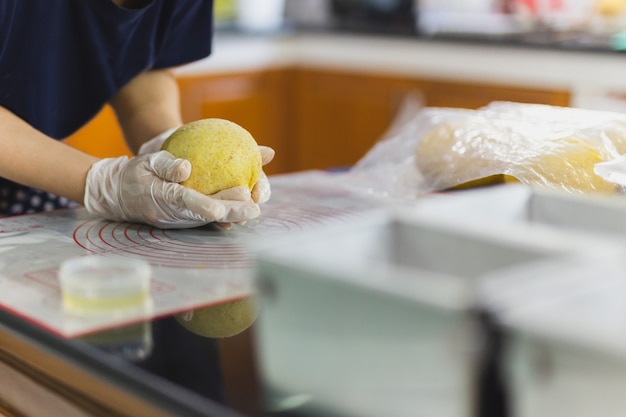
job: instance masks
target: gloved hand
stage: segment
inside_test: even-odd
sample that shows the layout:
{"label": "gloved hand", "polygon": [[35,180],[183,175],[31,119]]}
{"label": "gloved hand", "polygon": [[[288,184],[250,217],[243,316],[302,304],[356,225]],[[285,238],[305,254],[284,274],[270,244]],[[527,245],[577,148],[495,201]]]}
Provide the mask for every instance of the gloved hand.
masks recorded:
{"label": "gloved hand", "polygon": [[[146,223],[161,228],[190,228],[213,222],[224,223],[242,222],[259,216],[260,210],[247,187],[237,187],[209,196],[178,184],[188,178],[191,172],[191,164],[186,160],[174,158],[169,152],[160,151],[155,153],[140,155],[129,159],[125,156],[117,158],[105,158],[93,164],[87,175],[84,204],[88,212],[112,220]],[[265,195],[265,191],[261,189],[258,193],[260,200]]]}
{"label": "gloved hand", "polygon": [[[271,188],[270,183],[265,173],[261,171],[259,178],[253,188],[251,194],[251,198],[255,203],[260,204],[267,202],[271,195]],[[259,146],[262,158],[262,164],[263,166],[269,163],[273,159],[275,152],[272,148],[265,146]],[[212,196],[220,199],[224,198],[228,199],[231,195],[229,190],[225,190]],[[232,224],[228,222],[218,222],[217,225],[222,228],[227,230],[231,228]],[[244,225],[247,221],[235,222],[239,225]]]}
{"label": "gloved hand", "polygon": [[[261,171],[260,176],[252,191],[251,199],[259,205],[268,201],[271,195],[271,189],[269,181],[265,173]],[[167,130],[151,139],[140,147],[138,155],[160,151],[162,146],[165,141],[178,127]],[[242,200],[243,194],[243,190],[236,190],[240,187],[236,187],[235,191],[231,192],[228,189],[211,196],[221,200],[230,200],[228,199]],[[275,152],[272,148],[265,146],[259,146],[262,158],[262,165],[264,166],[273,160]],[[216,224],[225,229],[231,229],[231,222],[219,222]],[[244,225],[246,221],[237,221],[236,224]]]}
{"label": "gloved hand", "polygon": [[[259,180],[252,190],[252,198],[256,203],[261,204],[267,202],[271,195],[271,190],[269,182],[265,173],[261,172]],[[162,146],[165,141],[177,128],[172,128],[154,137],[140,147],[138,155],[143,155],[160,151]],[[272,148],[265,146],[258,146],[262,156],[262,165],[264,166],[274,159],[275,152]]]}

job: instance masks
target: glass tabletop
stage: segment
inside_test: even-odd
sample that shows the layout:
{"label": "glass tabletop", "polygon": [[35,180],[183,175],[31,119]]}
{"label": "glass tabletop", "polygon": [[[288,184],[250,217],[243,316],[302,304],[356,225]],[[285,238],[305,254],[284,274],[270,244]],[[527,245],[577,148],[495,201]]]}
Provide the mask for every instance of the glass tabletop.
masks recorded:
{"label": "glass tabletop", "polygon": [[[250,307],[245,301],[253,298],[254,261],[250,244],[269,243],[286,234],[333,226],[383,204],[356,197],[330,178],[337,174],[316,172],[273,179],[273,199],[268,202],[263,217],[228,233],[211,229],[176,231],[165,231],[142,226],[124,225],[91,219],[78,209],[0,219],[0,327],[70,364],[86,370],[112,385],[179,416],[225,417],[266,415],[255,349],[255,313],[247,310],[248,320],[229,329],[209,329],[201,323],[227,323],[235,314],[214,313],[212,320],[202,320],[207,311],[238,304],[240,313]],[[154,314],[146,318],[142,316],[127,320],[76,320],[63,311],[57,273],[61,264],[70,257],[111,254],[137,258],[150,262],[153,271],[151,295],[154,300]]]}

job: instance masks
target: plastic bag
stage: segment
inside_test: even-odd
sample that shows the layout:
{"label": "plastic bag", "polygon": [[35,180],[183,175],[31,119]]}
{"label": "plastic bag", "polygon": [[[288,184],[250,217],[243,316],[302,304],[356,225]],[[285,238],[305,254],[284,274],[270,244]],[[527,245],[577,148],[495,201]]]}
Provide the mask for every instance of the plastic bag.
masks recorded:
{"label": "plastic bag", "polygon": [[569,127],[581,129],[595,129],[598,133],[606,136],[615,146],[619,154],[626,154],[626,114],[617,112],[593,110],[537,104],[495,101],[480,110],[486,114],[494,113],[505,118],[514,118],[522,120],[539,121],[554,123],[566,123]]}
{"label": "plastic bag", "polygon": [[429,191],[426,180],[422,176],[415,163],[416,138],[421,135],[419,119],[424,108],[422,96],[418,93],[414,93],[407,96],[391,125],[371,150],[352,167],[338,178],[342,185],[351,189],[352,191],[379,199],[392,200],[412,200]]}
{"label": "plastic bag", "polygon": [[622,155],[618,158],[613,160],[597,163],[594,168],[594,172],[608,182],[612,183],[619,187],[622,192],[626,189],[626,155]]}
{"label": "plastic bag", "polygon": [[422,108],[384,138],[353,167],[352,172],[363,175],[377,171],[383,178],[378,184],[379,189],[385,188],[390,195],[410,193],[403,178],[411,178],[414,194],[445,190],[495,178],[495,182],[514,181],[537,187],[557,189],[575,193],[612,193],[620,189],[596,173],[594,167],[598,163],[615,159],[626,152],[626,116],[620,113],[597,111],[545,105],[507,102],[495,102],[479,110],[444,108]]}

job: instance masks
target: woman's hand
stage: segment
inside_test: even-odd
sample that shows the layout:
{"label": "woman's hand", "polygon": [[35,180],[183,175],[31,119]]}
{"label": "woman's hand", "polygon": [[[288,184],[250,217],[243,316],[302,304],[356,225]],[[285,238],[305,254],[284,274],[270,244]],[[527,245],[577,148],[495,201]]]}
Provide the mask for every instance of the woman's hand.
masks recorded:
{"label": "woman's hand", "polygon": [[[146,223],[161,228],[191,228],[213,222],[224,223],[239,223],[258,217],[260,210],[251,193],[244,187],[236,187],[213,196],[208,196],[178,184],[187,179],[191,172],[191,165],[188,160],[174,158],[169,152],[161,151],[129,158],[125,157],[103,159],[93,164],[87,175],[84,204],[88,212],[111,220]],[[269,198],[267,185],[261,185],[257,193],[259,200]]]}

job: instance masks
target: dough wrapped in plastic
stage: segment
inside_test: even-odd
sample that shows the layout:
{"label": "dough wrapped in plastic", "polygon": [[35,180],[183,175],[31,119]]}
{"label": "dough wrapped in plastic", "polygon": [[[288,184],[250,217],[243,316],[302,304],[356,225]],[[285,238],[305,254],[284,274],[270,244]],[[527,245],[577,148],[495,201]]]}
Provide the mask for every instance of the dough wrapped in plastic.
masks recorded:
{"label": "dough wrapped in plastic", "polygon": [[551,123],[565,123],[571,128],[596,130],[596,134],[605,135],[614,145],[620,154],[626,154],[626,114],[618,112],[595,110],[539,104],[499,101],[495,101],[481,109],[481,113],[488,115],[496,114],[500,117],[521,120],[527,120],[532,122],[539,121]]}
{"label": "dough wrapped in plastic", "polygon": [[503,105],[474,110],[462,110],[439,108],[424,109],[420,122],[425,133],[418,138],[415,163],[430,190],[449,189],[482,179],[499,176],[505,180],[512,179],[533,186],[583,193],[589,192],[612,193],[617,189],[594,172],[594,164],[619,157],[617,145],[626,147],[626,128],[621,126],[617,120],[606,115],[585,113],[582,109],[561,109],[551,106],[537,107],[509,103],[507,108]]}
{"label": "dough wrapped in plastic", "polygon": [[411,199],[436,191],[514,181],[533,186],[563,190],[574,193],[611,193],[625,189],[596,174],[594,168],[597,163],[614,160],[626,154],[626,114],[621,113],[537,104],[509,102],[494,102],[478,110],[469,109],[421,107],[410,104],[401,110],[402,115],[368,153],[355,164],[347,174],[347,179],[358,185],[363,192],[386,198],[396,197]]}

